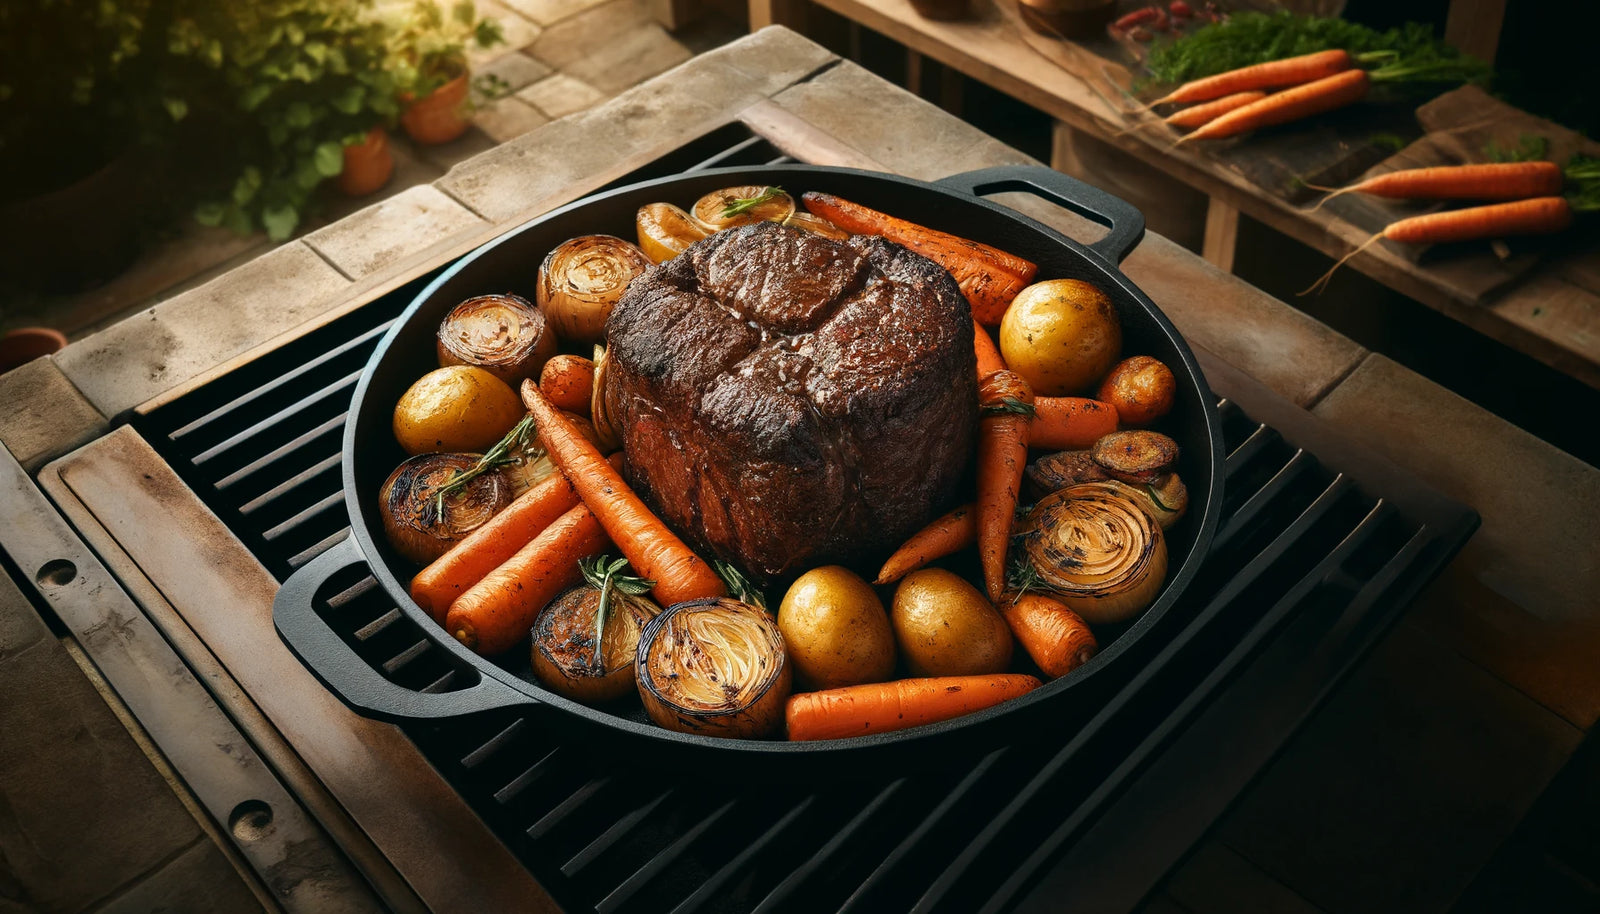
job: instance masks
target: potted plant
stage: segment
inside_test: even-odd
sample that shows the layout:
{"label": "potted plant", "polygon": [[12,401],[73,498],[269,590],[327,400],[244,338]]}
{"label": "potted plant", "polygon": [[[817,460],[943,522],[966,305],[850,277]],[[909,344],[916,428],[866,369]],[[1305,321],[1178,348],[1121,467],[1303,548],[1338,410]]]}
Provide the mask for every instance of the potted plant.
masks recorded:
{"label": "potted plant", "polygon": [[392,67],[405,108],[400,120],[408,135],[419,144],[439,144],[458,138],[468,127],[470,117],[468,46],[487,48],[504,40],[502,29],[495,20],[479,16],[472,0],[459,0],[446,12],[436,0],[417,0],[403,14],[388,21]]}

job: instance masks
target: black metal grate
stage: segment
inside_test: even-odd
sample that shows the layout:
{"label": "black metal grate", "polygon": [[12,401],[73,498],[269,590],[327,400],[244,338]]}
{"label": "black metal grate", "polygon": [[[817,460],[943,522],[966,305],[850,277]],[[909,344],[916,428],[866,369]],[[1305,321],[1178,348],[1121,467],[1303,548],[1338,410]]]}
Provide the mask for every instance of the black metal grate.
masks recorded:
{"label": "black metal grate", "polygon": [[[1403,606],[1462,544],[1475,523],[1472,513],[1334,437],[1313,419],[1241,377],[1212,374],[1214,386],[1250,400],[1250,412],[1231,399],[1220,403],[1227,449],[1224,513],[1212,553],[1137,673],[1102,706],[1035,744],[996,748],[960,769],[903,776],[878,771],[847,782],[730,787],[713,779],[675,779],[649,773],[647,758],[599,767],[581,748],[559,744],[529,715],[494,713],[406,730],[422,751],[565,908],[601,912],[958,911],[1010,909],[1208,708],[1224,707],[1276,651],[1332,653],[1334,659],[1288,704],[1265,752],[1280,744]],[[358,375],[382,334],[431,274],[133,422],[273,573],[283,578],[348,532],[339,476],[341,425]],[[322,611],[366,661],[409,689],[452,689],[457,675],[425,631],[396,609],[372,578],[356,571]],[[781,160],[777,150],[733,124],[616,183],[701,167]],[[1271,414],[1271,427],[1250,414]]]}

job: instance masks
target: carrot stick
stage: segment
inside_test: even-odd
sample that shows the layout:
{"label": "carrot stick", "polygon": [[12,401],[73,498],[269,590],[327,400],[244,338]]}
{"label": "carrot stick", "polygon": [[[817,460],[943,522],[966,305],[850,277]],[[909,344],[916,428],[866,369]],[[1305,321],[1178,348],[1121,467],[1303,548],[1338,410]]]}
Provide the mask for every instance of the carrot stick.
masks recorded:
{"label": "carrot stick", "polygon": [[557,409],[530,379],[523,382],[521,394],[525,404],[533,414],[541,439],[553,461],[569,480],[640,577],[656,581],[654,596],[663,607],[690,599],[726,595],[725,585],[715,571],[657,518],[590,441],[582,436],[568,416]]}
{"label": "carrot stick", "polygon": [[981,379],[992,372],[1005,369],[1005,363],[994,341],[985,328],[974,318],[974,326],[975,336],[974,340],[977,359],[977,376]]}
{"label": "carrot stick", "polygon": [[1052,450],[1081,450],[1091,446],[1103,436],[1117,430],[1120,418],[1113,404],[1093,399],[1073,397],[1036,397],[1033,403],[1034,413],[1029,432],[1029,446]]}
{"label": "carrot stick", "polygon": [[882,585],[896,581],[904,575],[937,559],[954,553],[973,545],[977,539],[976,513],[972,502],[963,505],[933,521],[906,541],[885,563],[873,584]]}
{"label": "carrot stick", "polygon": [[1318,208],[1329,200],[1348,193],[1362,193],[1394,199],[1453,199],[1518,200],[1559,194],[1564,180],[1560,167],[1548,160],[1510,163],[1485,163],[1454,166],[1437,166],[1389,172],[1332,192],[1318,203]]}
{"label": "carrot stick", "polygon": [[1350,55],[1342,49],[1333,49],[1240,68],[1185,83],[1166,96],[1150,104],[1155,105],[1178,102],[1187,103],[1207,101],[1249,90],[1260,90],[1295,86],[1316,81],[1350,69],[1352,65]]}
{"label": "carrot stick", "polygon": [[1229,137],[1263,127],[1290,122],[1355,103],[1365,96],[1369,82],[1366,71],[1354,68],[1328,77],[1276,93],[1215,118],[1178,140],[1179,144],[1200,139],[1213,139]]}
{"label": "carrot stick", "polygon": [[1180,110],[1164,119],[1167,124],[1174,127],[1189,129],[1199,127],[1221,115],[1267,97],[1266,93],[1259,90],[1249,90],[1228,95],[1219,99]]}
{"label": "carrot stick", "polygon": [[977,476],[977,540],[986,589],[991,602],[998,600],[1004,589],[1007,550],[1026,463],[1034,396],[1027,382],[1013,372],[999,371],[986,376],[979,384],[981,418],[978,439]]}
{"label": "carrot stick", "polygon": [[1099,651],[1097,640],[1087,624],[1078,614],[1061,602],[1039,594],[1022,594],[1001,601],[998,608],[1014,635],[1041,670],[1052,679],[1062,676],[1091,659]]}
{"label": "carrot stick", "polygon": [[[507,560],[564,513],[579,503],[580,499],[563,474],[556,472],[543,479],[417,574],[411,582],[410,593],[414,601],[443,626],[450,604],[465,591]],[[621,453],[612,456],[613,465],[621,468]]]}
{"label": "carrot stick", "polygon": [[563,354],[552,357],[545,365],[540,375],[539,386],[552,403],[564,410],[586,416],[589,414],[593,388],[595,366],[592,360],[579,356]]}
{"label": "carrot stick", "polygon": [[793,695],[787,701],[785,712],[789,740],[799,741],[843,738],[898,730],[954,718],[993,706],[1028,693],[1042,684],[1036,677],[1024,674],[998,674],[990,675],[923,678],[866,684]]}
{"label": "carrot stick", "polygon": [[925,227],[825,193],[807,192],[801,198],[809,211],[854,234],[881,235],[933,260],[948,270],[970,302],[975,318],[983,325],[997,326],[1015,294],[1031,282],[1038,268],[1034,263],[991,246]]}
{"label": "carrot stick", "polygon": [[1391,224],[1343,257],[1300,295],[1320,292],[1343,264],[1382,238],[1401,243],[1449,243],[1524,235],[1552,234],[1564,230],[1573,223],[1573,211],[1565,197],[1551,196],[1434,213],[1404,219]]}
{"label": "carrot stick", "polygon": [[580,560],[605,552],[611,545],[596,516],[581,503],[560,516],[518,552],[458,597],[450,606],[445,620],[445,629],[470,649],[487,656],[507,651],[528,636],[539,612],[555,597],[581,579]]}

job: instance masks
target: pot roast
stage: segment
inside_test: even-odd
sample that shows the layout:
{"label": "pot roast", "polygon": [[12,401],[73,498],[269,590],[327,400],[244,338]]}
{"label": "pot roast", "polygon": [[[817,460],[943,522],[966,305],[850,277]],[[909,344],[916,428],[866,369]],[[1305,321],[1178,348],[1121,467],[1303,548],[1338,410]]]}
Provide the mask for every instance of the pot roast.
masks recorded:
{"label": "pot roast", "polygon": [[691,546],[769,580],[828,561],[867,569],[948,506],[973,447],[978,412],[971,308],[948,272],[931,261],[882,238],[859,236],[840,242],[772,223],[759,223],[717,233],[633,280],[605,327],[611,362],[604,395],[611,421],[621,432],[631,484]]}

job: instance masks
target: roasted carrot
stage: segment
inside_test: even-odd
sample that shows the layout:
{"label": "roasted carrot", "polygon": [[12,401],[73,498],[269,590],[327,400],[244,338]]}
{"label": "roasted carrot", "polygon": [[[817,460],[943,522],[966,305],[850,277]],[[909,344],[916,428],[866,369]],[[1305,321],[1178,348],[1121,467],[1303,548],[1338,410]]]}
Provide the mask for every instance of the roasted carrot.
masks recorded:
{"label": "roasted carrot", "polygon": [[1339,260],[1301,295],[1319,291],[1326,286],[1335,271],[1350,259],[1381,239],[1404,243],[1449,243],[1527,235],[1552,234],[1568,228],[1573,222],[1573,209],[1564,197],[1551,196],[1433,213],[1407,218],[1391,224]]}
{"label": "roasted carrot", "polygon": [[1485,163],[1454,166],[1437,166],[1388,172],[1347,187],[1335,190],[1320,201],[1318,206],[1346,193],[1362,193],[1394,199],[1449,199],[1516,200],[1560,194],[1564,179],[1560,167],[1548,160],[1504,163]]}
{"label": "roasted carrot", "polygon": [[1024,674],[996,674],[990,675],[923,678],[851,686],[789,696],[785,710],[788,738],[795,741],[844,738],[892,731],[947,720],[993,706],[1028,693],[1042,684],[1035,676]]}
{"label": "roasted carrot", "polygon": [[[508,559],[563,514],[579,503],[580,499],[562,473],[556,472],[543,479],[417,574],[411,582],[410,593],[414,601],[443,626],[451,602]],[[620,469],[622,457],[621,453],[611,456],[612,463]]]}
{"label": "roasted carrot", "polygon": [[1013,634],[1041,670],[1051,679],[1061,677],[1091,659],[1099,650],[1098,642],[1086,622],[1065,604],[1040,594],[1025,593],[1020,595],[1009,595],[997,605]]}
{"label": "roasted carrot", "polygon": [[951,273],[971,304],[974,316],[982,324],[992,326],[999,323],[1012,298],[1031,282],[1038,269],[1035,263],[991,246],[916,224],[825,193],[807,192],[801,198],[809,211],[854,234],[878,235],[900,244],[938,263]]}
{"label": "roasted carrot", "polygon": [[1005,363],[993,339],[985,328],[974,319],[974,326],[975,336],[974,340],[977,359],[977,375],[980,380],[992,372],[1005,369]]}
{"label": "roasted carrot", "polygon": [[1295,86],[1316,81],[1352,69],[1350,54],[1341,49],[1333,49],[1239,68],[1185,83],[1172,92],[1150,104],[1203,102],[1250,90],[1261,90]]}
{"label": "roasted carrot", "polygon": [[580,356],[561,354],[551,358],[544,366],[539,381],[540,388],[556,407],[585,416],[589,415],[593,388],[595,365],[591,360]]}
{"label": "roasted carrot", "polygon": [[580,560],[603,553],[611,544],[595,515],[581,503],[560,516],[521,549],[462,594],[450,605],[445,621],[446,630],[469,648],[483,655],[496,655],[518,645],[530,632],[540,610],[565,589],[581,580]]}
{"label": "roasted carrot", "polygon": [[1078,450],[1090,447],[1101,437],[1118,429],[1119,417],[1113,404],[1094,399],[1074,397],[1036,397],[1033,402],[1034,413],[1029,432],[1029,446],[1052,450]]}
{"label": "roasted carrot", "polygon": [[977,464],[977,540],[986,589],[991,602],[998,600],[1004,589],[1007,550],[1026,463],[1034,396],[1026,381],[1012,371],[997,371],[979,381],[980,421]]}
{"label": "roasted carrot", "polygon": [[1265,98],[1267,94],[1259,90],[1249,90],[1228,95],[1215,100],[1183,109],[1165,118],[1165,122],[1170,126],[1187,129],[1197,128],[1221,115],[1243,106]]}
{"label": "roasted carrot", "polygon": [[557,409],[530,379],[523,382],[521,394],[533,415],[542,441],[553,462],[561,470],[641,577],[657,582],[652,594],[663,607],[690,599],[726,595],[725,585],[715,571],[655,516],[593,444],[580,433],[568,416]]}
{"label": "roasted carrot", "polygon": [[1354,68],[1276,93],[1215,118],[1180,139],[1179,143],[1202,139],[1215,139],[1229,137],[1263,127],[1290,122],[1355,103],[1365,96],[1369,83],[1366,71]]}
{"label": "roasted carrot", "polygon": [[933,521],[908,539],[885,563],[873,583],[879,585],[887,584],[898,580],[906,574],[940,558],[972,546],[977,540],[976,512],[972,503],[963,505]]}

